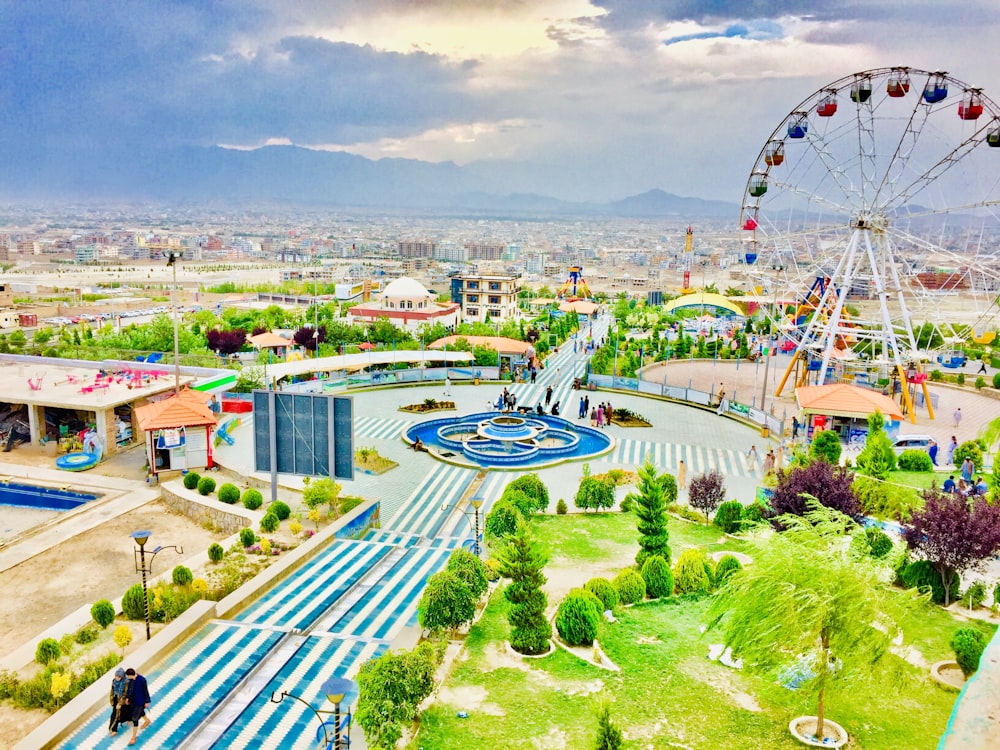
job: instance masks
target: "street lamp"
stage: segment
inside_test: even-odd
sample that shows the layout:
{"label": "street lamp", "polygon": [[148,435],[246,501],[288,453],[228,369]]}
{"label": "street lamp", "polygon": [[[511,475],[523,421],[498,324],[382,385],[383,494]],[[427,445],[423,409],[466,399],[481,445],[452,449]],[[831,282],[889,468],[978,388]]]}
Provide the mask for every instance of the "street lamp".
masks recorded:
{"label": "street lamp", "polygon": [[173,317],[174,368],[175,380],[175,395],[179,395],[179,379],[180,375],[179,362],[179,328],[177,298],[177,262],[182,258],[182,252],[170,250],[167,257],[167,266],[172,268],[173,276],[173,281],[171,289],[171,298]]}
{"label": "street lamp", "polygon": [[[480,539],[479,522],[479,511],[484,503],[484,499],[480,496],[474,496],[469,502],[473,509],[474,527],[474,551],[477,558],[481,555],[479,539]],[[471,518],[468,510],[464,510],[456,505],[452,505],[442,504],[440,508],[442,512],[449,510],[456,510],[466,517],[467,520]]]}
{"label": "street lamp", "polygon": [[[345,720],[341,720],[341,705],[346,702],[348,709],[357,696],[358,691],[357,684],[352,680],[345,678],[331,678],[322,685],[322,691],[328,700],[335,705],[333,711],[317,709],[301,697],[287,691],[275,692],[270,696],[270,702],[280,704],[284,698],[291,698],[305,705],[319,720],[320,726],[317,730],[317,741],[322,730],[325,750],[344,750],[350,746],[350,731],[352,716],[349,709]],[[332,722],[324,718],[324,714],[331,714],[335,717]],[[341,735],[346,728],[346,737]]]}
{"label": "street lamp", "polygon": [[155,556],[165,549],[172,549],[179,554],[183,554],[182,548],[176,545],[166,546],[157,546],[148,556],[148,566],[145,550],[145,545],[153,532],[147,530],[132,531],[130,537],[135,540],[138,547],[134,552],[137,573],[141,573],[143,594],[144,614],[147,640],[151,638],[149,605],[147,585],[147,574],[152,575],[152,566]]}

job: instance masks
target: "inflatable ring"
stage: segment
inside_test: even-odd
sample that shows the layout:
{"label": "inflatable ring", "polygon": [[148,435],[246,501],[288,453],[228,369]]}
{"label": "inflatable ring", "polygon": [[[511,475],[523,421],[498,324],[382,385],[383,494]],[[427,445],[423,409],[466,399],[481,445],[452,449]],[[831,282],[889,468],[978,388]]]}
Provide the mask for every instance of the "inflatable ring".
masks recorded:
{"label": "inflatable ring", "polygon": [[98,462],[99,454],[95,453],[76,452],[64,455],[56,459],[56,466],[60,469],[70,471],[80,471],[90,469]]}

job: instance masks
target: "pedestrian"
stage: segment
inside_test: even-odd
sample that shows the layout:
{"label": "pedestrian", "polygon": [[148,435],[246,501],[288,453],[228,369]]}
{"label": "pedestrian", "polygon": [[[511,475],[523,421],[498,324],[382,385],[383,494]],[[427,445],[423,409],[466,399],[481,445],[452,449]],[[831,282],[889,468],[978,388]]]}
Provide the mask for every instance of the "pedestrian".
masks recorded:
{"label": "pedestrian", "polygon": [[962,417],[961,407],[958,407],[953,414],[953,428],[959,428]]}
{"label": "pedestrian", "polygon": [[773,450],[769,450],[765,456],[762,466],[762,473],[765,477],[774,470],[775,456]]}
{"label": "pedestrian", "polygon": [[589,395],[584,396],[584,411],[585,415],[589,413],[590,409],[589,399]]}
{"label": "pedestrian", "polygon": [[800,424],[796,416],[793,415],[792,424],[792,440],[796,440],[800,428]]}
{"label": "pedestrian", "polygon": [[606,423],[610,425],[611,421],[613,417],[614,411],[609,401],[605,406],[605,419]]}
{"label": "pedestrian", "polygon": [[586,414],[586,408],[585,401],[582,396],[579,401],[578,420],[584,418]]}
{"label": "pedestrian", "polygon": [[597,409],[595,408],[590,411],[590,426],[596,429],[597,425]]}
{"label": "pedestrian", "polygon": [[958,447],[957,438],[953,435],[951,438],[948,448],[948,464],[954,465],[954,454]]}
{"label": "pedestrian", "polygon": [[451,383],[450,378],[446,374],[445,383],[445,387],[444,394],[447,398],[451,396]]}
{"label": "pedestrian", "polygon": [[932,465],[936,467],[938,465],[936,460],[939,448],[937,442],[931,439],[928,450],[928,454],[932,462]]}
{"label": "pedestrian", "polygon": [[758,453],[755,445],[751,445],[751,447],[746,454],[749,467],[753,469],[756,465],[758,460]]}
{"label": "pedestrian", "polygon": [[783,441],[778,447],[775,452],[775,456],[774,469],[776,472],[781,470],[783,467],[784,454],[785,446]]}
{"label": "pedestrian", "polygon": [[980,367],[977,374],[988,374],[986,363],[986,357],[984,354],[984,358],[981,362]]}
{"label": "pedestrian", "polygon": [[676,479],[679,490],[686,488],[686,465],[683,459],[680,459],[678,463],[677,475]]}
{"label": "pedestrian", "polygon": [[963,462],[960,469],[961,478],[968,484],[971,484],[974,470],[974,465],[970,457],[966,457]]}
{"label": "pedestrian", "polygon": [[604,425],[604,408],[602,403],[597,407],[596,422],[596,427],[603,429]]}
{"label": "pedestrian", "polygon": [[110,736],[117,736],[119,725],[124,722],[130,721],[130,716],[126,717],[122,715],[122,710],[125,705],[125,696],[127,685],[126,674],[124,668],[118,668],[115,673],[112,683],[110,694],[111,714],[109,725],[109,732]]}
{"label": "pedestrian", "polygon": [[719,384],[718,399],[717,406],[721,406],[725,397],[725,392],[724,387],[722,383]]}
{"label": "pedestrian", "polygon": [[[126,670],[127,687],[126,692],[126,700],[130,718],[133,725],[133,732],[129,744],[135,744],[139,729],[146,729],[152,723],[146,713],[151,700],[146,679],[143,675],[138,675],[135,669],[130,668]],[[140,728],[140,719],[143,723]]]}
{"label": "pedestrian", "polygon": [[531,375],[530,380],[531,384],[535,384],[537,375],[537,368],[533,366],[532,365],[531,371]]}
{"label": "pedestrian", "polygon": [[546,389],[545,396],[545,406],[548,407],[551,402],[553,394],[553,388],[550,384]]}

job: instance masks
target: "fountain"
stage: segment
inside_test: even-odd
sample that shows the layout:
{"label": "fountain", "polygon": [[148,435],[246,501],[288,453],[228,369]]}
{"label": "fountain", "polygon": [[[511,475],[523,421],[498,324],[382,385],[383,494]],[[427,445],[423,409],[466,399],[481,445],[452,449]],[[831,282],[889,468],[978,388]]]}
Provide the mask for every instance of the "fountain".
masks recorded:
{"label": "fountain", "polygon": [[550,415],[478,413],[462,417],[452,417],[428,420],[408,428],[404,433],[404,439],[411,444],[419,439],[431,454],[448,461],[482,467],[514,467],[537,466],[590,457],[606,452],[613,446],[613,439],[599,430]]}

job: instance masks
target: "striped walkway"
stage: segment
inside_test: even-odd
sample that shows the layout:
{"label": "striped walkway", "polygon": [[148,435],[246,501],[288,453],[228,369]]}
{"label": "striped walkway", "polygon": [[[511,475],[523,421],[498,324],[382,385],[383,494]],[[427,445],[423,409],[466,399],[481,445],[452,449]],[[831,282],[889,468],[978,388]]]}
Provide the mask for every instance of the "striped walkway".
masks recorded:
{"label": "striped walkway", "polygon": [[284,691],[298,696],[315,707],[332,708],[322,693],[322,685],[331,677],[353,677],[362,664],[384,652],[388,647],[383,643],[367,642],[344,638],[308,637],[278,673],[210,747],[214,750],[229,750],[248,748],[263,750],[316,750],[316,732],[322,734],[315,716],[307,707],[292,699],[285,699],[279,705],[270,701],[272,694]]}
{"label": "striped walkway", "polygon": [[687,466],[688,477],[717,469],[721,474],[745,477],[756,476],[759,472],[748,468],[744,456],[736,450],[711,448],[686,444],[664,443],[630,439],[620,439],[612,452],[600,458],[599,462],[640,466],[649,455],[657,467],[668,472],[675,472],[679,462],[682,458]]}
{"label": "striped walkway", "polygon": [[[140,733],[139,745],[149,748],[174,748],[217,707],[243,678],[256,666],[285,634],[279,631],[254,629],[214,623],[208,625],[189,640],[162,665],[147,676],[152,696],[150,716],[153,722],[148,729]],[[107,728],[110,712],[109,708],[102,710],[63,743],[61,747],[74,750],[87,750],[123,744],[122,736],[131,733],[131,727],[122,728],[117,738],[109,738]]]}
{"label": "striped walkway", "polygon": [[445,464],[437,464],[426,476],[384,527],[391,530],[408,534],[432,537],[437,535],[450,514],[450,511],[441,511],[442,506],[454,505],[458,503],[476,476],[476,470]]}
{"label": "striped walkway", "polygon": [[413,422],[400,419],[369,416],[355,416],[354,421],[355,437],[393,440],[399,438],[405,428],[411,426]]}

